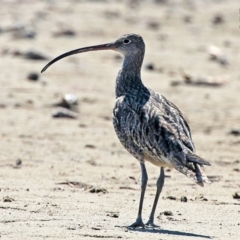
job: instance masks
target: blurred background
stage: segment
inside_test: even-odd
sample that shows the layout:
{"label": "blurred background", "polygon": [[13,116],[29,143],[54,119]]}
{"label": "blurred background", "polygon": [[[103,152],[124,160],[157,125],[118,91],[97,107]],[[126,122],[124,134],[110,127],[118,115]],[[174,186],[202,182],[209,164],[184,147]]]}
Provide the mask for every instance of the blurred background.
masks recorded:
{"label": "blurred background", "polygon": [[[111,118],[115,95],[115,80],[123,59],[118,53],[107,51],[92,52],[71,56],[56,63],[41,75],[40,70],[53,58],[67,51],[82,47],[110,42],[124,34],[132,32],[142,36],[146,45],[145,57],[142,69],[142,78],[145,85],[162,94],[180,108],[190,125],[198,154],[211,162],[213,166],[205,170],[214,184],[206,189],[199,189],[189,180],[174,171],[168,171],[167,190],[169,194],[187,193],[195,198],[200,193],[207,193],[210,203],[214,205],[216,201],[232,204],[239,202],[240,155],[240,52],[239,48],[240,26],[239,0],[215,0],[211,1],[197,0],[87,0],[50,1],[18,0],[0,0],[0,181],[2,197],[13,199],[8,203],[17,205],[33,203],[36,197],[41,204],[48,200],[40,199],[52,192],[56,183],[67,180],[78,181],[94,185],[98,183],[118,195],[108,197],[112,199],[122,193],[121,186],[129,186],[138,190],[140,171],[137,161],[126,152],[120,144],[113,129]],[[156,167],[148,165],[149,171],[149,191],[155,192],[155,182],[159,171]],[[68,198],[68,192],[59,192],[63,199]],[[11,219],[16,215],[9,216],[7,211],[4,216]],[[231,229],[228,231],[235,236],[236,232]],[[30,189],[31,194],[27,193],[25,189]],[[134,175],[135,182],[129,177]],[[139,192],[135,191],[137,200]],[[88,198],[90,193],[84,192]]]}

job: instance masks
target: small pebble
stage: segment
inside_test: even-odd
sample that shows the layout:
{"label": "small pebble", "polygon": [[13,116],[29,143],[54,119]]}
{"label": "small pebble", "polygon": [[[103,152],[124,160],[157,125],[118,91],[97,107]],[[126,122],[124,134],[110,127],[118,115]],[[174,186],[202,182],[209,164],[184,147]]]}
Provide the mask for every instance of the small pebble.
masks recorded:
{"label": "small pebble", "polygon": [[164,210],[163,215],[168,216],[173,216],[173,213],[170,211],[165,211]]}
{"label": "small pebble", "polygon": [[218,15],[215,15],[212,21],[212,23],[216,25],[224,23],[224,17],[220,14],[216,14]]}
{"label": "small pebble", "polygon": [[51,105],[54,107],[60,107],[65,108],[71,110],[75,112],[78,112],[78,108],[79,102],[78,104],[78,99],[75,95],[71,94],[65,94],[61,100],[61,101],[58,102],[54,104]]}
{"label": "small pebble", "polygon": [[105,194],[106,192],[107,194],[107,190],[104,188],[100,188],[95,187],[91,188],[89,192],[92,193],[101,193],[101,192]]}
{"label": "small pebble", "polygon": [[92,227],[93,230],[102,230],[100,228],[96,227]]}
{"label": "small pebble", "polygon": [[186,23],[192,23],[192,16],[187,15],[183,17],[183,21]]}
{"label": "small pebble", "polygon": [[17,159],[16,162],[16,166],[21,166],[22,164],[22,160],[21,159]]}
{"label": "small pebble", "polygon": [[183,202],[187,202],[187,197],[185,196],[181,196],[180,201]]}
{"label": "small pebble", "polygon": [[176,197],[172,196],[168,196],[165,198],[172,200],[176,200]]}
{"label": "small pebble", "polygon": [[85,148],[89,148],[94,149],[96,148],[96,146],[92,144],[87,144],[86,143]]}
{"label": "small pebble", "polygon": [[10,202],[14,201],[14,199],[9,197],[10,196],[5,196],[7,197],[3,197],[3,202]]}
{"label": "small pebble", "polygon": [[35,72],[30,72],[27,77],[27,79],[31,80],[32,81],[37,81],[39,78],[39,74]]}
{"label": "small pebble", "polygon": [[149,63],[147,64],[146,64],[145,68],[148,70],[155,70],[155,67],[153,63]]}
{"label": "small pebble", "polygon": [[232,129],[230,132],[230,134],[234,135],[235,136],[240,136],[240,128],[236,129]]}
{"label": "small pebble", "polygon": [[6,109],[7,105],[2,103],[0,103],[0,108],[4,109],[5,107]]}
{"label": "small pebble", "polygon": [[65,30],[60,31],[53,33],[54,38],[55,37],[59,37],[66,36],[71,37],[76,36],[76,32],[73,30],[67,29]]}
{"label": "small pebble", "polygon": [[118,218],[119,216],[119,214],[117,213],[108,213],[107,216],[115,218]]}
{"label": "small pebble", "polygon": [[78,115],[74,112],[63,108],[59,108],[59,109],[55,111],[52,115],[53,118],[63,118],[74,119],[78,118]]}
{"label": "small pebble", "polygon": [[233,199],[240,199],[240,194],[236,192],[233,194]]}
{"label": "small pebble", "polygon": [[200,196],[195,198],[195,200],[208,201],[207,197],[206,199],[202,194]]}
{"label": "small pebble", "polygon": [[160,25],[160,23],[153,21],[151,21],[147,23],[148,28],[155,30],[159,29]]}
{"label": "small pebble", "polygon": [[36,60],[48,60],[48,57],[47,57],[42,54],[35,51],[27,51],[27,52],[22,54],[25,59]]}

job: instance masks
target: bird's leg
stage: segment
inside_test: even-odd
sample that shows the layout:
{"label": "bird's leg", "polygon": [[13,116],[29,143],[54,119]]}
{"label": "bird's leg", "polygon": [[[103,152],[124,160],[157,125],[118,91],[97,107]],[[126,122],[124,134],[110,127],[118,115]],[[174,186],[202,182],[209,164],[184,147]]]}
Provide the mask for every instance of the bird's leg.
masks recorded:
{"label": "bird's leg", "polygon": [[154,227],[159,227],[159,226],[154,224],[154,216],[158,201],[159,197],[163,187],[164,183],[165,176],[164,172],[164,168],[162,167],[161,166],[160,173],[160,174],[156,184],[157,185],[157,189],[153,205],[152,209],[148,222],[146,224],[147,226]]}
{"label": "bird's leg", "polygon": [[136,220],[133,224],[129,226],[130,228],[143,227],[144,229],[144,224],[142,220],[142,210],[144,197],[147,184],[148,178],[147,172],[146,169],[144,162],[140,162],[142,174],[141,191],[141,193],[139,206],[138,215]]}

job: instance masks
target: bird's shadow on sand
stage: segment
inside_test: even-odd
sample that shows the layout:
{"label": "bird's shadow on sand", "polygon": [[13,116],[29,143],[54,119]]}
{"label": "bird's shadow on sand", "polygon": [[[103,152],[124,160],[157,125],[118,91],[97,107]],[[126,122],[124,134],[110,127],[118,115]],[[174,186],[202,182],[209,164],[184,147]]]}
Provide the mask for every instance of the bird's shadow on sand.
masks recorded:
{"label": "bird's shadow on sand", "polygon": [[131,228],[127,226],[117,226],[115,227],[125,228],[129,230],[129,231],[142,232],[152,233],[161,234],[165,234],[178,236],[195,237],[201,238],[212,239],[213,237],[205,235],[197,234],[188,232],[178,231],[169,230],[158,228]]}

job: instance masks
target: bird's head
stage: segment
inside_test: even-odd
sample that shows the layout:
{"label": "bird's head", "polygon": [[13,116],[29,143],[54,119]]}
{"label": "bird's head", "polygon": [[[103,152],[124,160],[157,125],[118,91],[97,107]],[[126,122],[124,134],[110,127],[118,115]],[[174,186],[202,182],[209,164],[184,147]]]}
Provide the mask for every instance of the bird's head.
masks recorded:
{"label": "bird's head", "polygon": [[125,56],[129,55],[133,55],[141,53],[144,53],[145,49],[145,45],[143,40],[141,36],[136,34],[127,34],[122,36],[113,43],[115,49],[112,49],[118,52],[119,52]]}
{"label": "bird's head", "polygon": [[57,61],[68,56],[80,53],[92,51],[105,50],[112,50],[116,51],[120,53],[125,57],[130,56],[139,55],[143,57],[145,50],[145,45],[143,40],[141,36],[136,34],[130,33],[132,34],[126,34],[122,36],[115,41],[110,43],[92,46],[80,48],[65,53],[55,58],[51,61],[43,68],[41,72],[43,72],[51,65]]}

